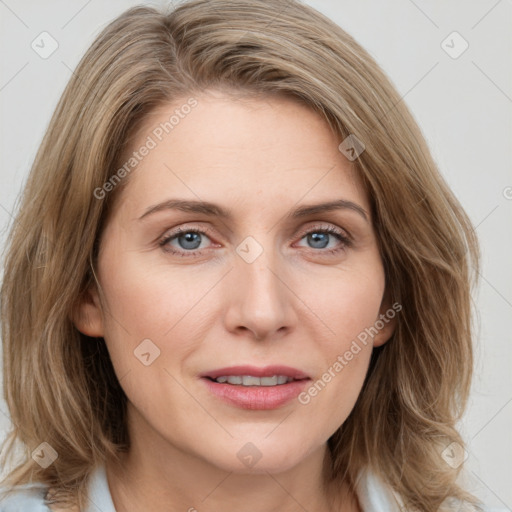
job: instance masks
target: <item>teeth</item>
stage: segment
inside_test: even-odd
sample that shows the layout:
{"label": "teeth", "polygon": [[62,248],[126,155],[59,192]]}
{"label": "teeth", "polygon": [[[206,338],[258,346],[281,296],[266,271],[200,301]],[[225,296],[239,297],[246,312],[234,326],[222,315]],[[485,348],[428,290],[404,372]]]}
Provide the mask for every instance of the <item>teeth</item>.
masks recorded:
{"label": "teeth", "polygon": [[[256,386],[261,385],[261,378],[250,376],[243,376],[242,379],[242,385],[247,386]],[[229,383],[229,378],[228,381]]]}
{"label": "teeth", "polygon": [[226,383],[234,385],[253,386],[271,386],[282,385],[286,383],[290,382],[294,380],[293,378],[279,375],[277,375],[270,377],[261,377],[263,378],[252,376],[222,376],[215,379],[216,382],[221,383]]}

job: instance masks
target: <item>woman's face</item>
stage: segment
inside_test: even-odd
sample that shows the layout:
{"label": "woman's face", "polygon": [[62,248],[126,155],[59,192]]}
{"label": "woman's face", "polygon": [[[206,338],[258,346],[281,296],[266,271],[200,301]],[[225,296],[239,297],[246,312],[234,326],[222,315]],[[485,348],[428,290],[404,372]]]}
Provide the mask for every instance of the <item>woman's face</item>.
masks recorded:
{"label": "woman's face", "polygon": [[[326,441],[346,419],[358,398],[367,370],[372,347],[384,343],[392,332],[393,320],[382,321],[390,304],[383,304],[384,272],[371,220],[369,200],[350,162],[338,149],[340,141],[316,113],[288,99],[236,100],[212,91],[196,97],[197,106],[180,109],[188,100],[163,106],[151,114],[131,144],[126,160],[136,151],[140,160],[131,174],[102,235],[97,273],[104,297],[92,290],[76,326],[84,333],[104,337],[118,378],[128,398],[129,424],[132,440],[158,452],[177,450],[228,471],[276,472],[288,469],[325,448]],[[170,130],[166,123],[177,108],[182,114]]]}

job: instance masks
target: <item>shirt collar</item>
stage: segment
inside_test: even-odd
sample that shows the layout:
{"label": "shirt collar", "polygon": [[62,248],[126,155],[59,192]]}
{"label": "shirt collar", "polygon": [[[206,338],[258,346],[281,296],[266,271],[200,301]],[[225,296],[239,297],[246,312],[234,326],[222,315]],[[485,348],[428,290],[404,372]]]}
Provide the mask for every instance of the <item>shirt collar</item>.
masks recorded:
{"label": "shirt collar", "polygon": [[87,508],[85,512],[116,512],[108,485],[105,466],[100,464],[90,476]]}
{"label": "shirt collar", "polygon": [[398,495],[393,489],[374,473],[370,469],[366,468],[360,471],[355,483],[355,488],[357,496],[363,512],[399,512],[403,510],[403,502]]}

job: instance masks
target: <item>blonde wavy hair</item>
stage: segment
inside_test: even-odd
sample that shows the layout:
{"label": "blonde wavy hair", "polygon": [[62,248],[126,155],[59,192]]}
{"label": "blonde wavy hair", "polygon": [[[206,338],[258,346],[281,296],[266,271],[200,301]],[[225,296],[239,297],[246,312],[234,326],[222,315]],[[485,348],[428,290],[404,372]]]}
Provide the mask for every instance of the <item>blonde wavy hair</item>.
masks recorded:
{"label": "blonde wavy hair", "polygon": [[[4,394],[12,420],[12,429],[2,448],[3,464],[12,469],[2,483],[11,486],[37,480],[56,490],[54,502],[85,505],[88,477],[97,465],[129,448],[125,419],[126,397],[114,373],[103,339],[87,338],[76,329],[71,318],[84,291],[93,284],[99,237],[126,179],[99,201],[93,191],[108,181],[120,164],[121,155],[148,113],[161,104],[216,88],[235,95],[261,97],[275,93],[297,100],[320,114],[341,140],[354,133],[366,150],[353,162],[369,194],[390,299],[404,305],[391,340],[373,352],[368,375],[353,411],[328,442],[332,457],[330,478],[353,483],[362,468],[371,468],[398,494],[407,509],[432,512],[457,498],[479,506],[479,502],[455,482],[461,467],[453,470],[440,455],[452,441],[465,446],[455,426],[466,406],[473,367],[471,294],[479,258],[477,241],[468,217],[440,175],[417,123],[384,72],[353,38],[325,16],[298,1],[230,0],[191,0],[165,11],[139,5],[126,11],[104,28],[79,63],[57,106],[32,167],[8,241],[1,295]],[[59,457],[46,469],[33,462],[31,452],[44,440],[55,449]]]}

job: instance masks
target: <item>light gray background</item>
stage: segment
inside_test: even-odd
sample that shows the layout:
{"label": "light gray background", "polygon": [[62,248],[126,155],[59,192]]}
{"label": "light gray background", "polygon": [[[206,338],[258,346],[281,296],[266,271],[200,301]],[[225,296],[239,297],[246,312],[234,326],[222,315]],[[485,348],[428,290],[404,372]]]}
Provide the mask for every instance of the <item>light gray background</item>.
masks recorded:
{"label": "light gray background", "polygon": [[[386,71],[417,119],[441,170],[472,219],[482,244],[483,262],[480,287],[474,295],[480,332],[476,352],[476,372],[470,404],[461,428],[468,443],[468,466],[464,479],[468,488],[489,505],[512,508],[512,444],[511,440],[512,406],[510,321],[512,317],[512,174],[511,170],[512,100],[512,0],[451,1],[391,0],[307,0],[306,2],[330,17],[358,40]],[[2,51],[0,85],[1,132],[0,201],[0,246],[2,250],[16,199],[26,179],[29,168],[58,99],[76,64],[99,31],[113,18],[136,3],[159,4],[155,2],[81,0],[63,1],[0,0],[0,39]],[[60,46],[49,58],[43,60],[30,46],[43,31],[48,31]],[[455,60],[440,45],[455,30],[469,43],[469,48]],[[8,427],[8,414],[4,403],[0,402],[0,436]],[[446,42],[457,50],[461,45],[452,38]]]}

